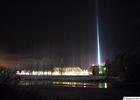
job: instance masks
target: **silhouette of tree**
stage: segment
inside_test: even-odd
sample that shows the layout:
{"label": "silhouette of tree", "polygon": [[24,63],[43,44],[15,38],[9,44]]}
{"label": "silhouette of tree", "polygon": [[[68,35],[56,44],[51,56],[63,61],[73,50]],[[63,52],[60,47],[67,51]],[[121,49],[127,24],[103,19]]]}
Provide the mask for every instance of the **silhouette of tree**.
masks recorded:
{"label": "silhouette of tree", "polygon": [[15,71],[8,68],[7,68],[0,66],[0,84],[14,85],[18,83],[19,77],[17,76]]}

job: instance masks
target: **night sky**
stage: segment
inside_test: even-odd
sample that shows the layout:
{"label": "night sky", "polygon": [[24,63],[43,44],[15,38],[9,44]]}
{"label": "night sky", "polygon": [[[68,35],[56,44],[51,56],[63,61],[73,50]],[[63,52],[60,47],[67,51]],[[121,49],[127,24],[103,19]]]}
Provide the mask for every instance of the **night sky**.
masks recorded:
{"label": "night sky", "polygon": [[[41,1],[34,0],[30,2],[28,1],[19,1],[21,0],[15,2],[10,0],[6,1],[4,0],[0,5],[1,9],[0,20],[1,29],[0,30],[0,52],[4,52],[10,55],[22,55],[22,57],[47,57],[54,60],[59,62],[58,59],[63,59],[66,64],[70,65],[71,63],[79,65],[87,66],[93,63],[96,63],[97,56],[96,39],[96,0],[63,0],[65,1],[57,0],[47,0]],[[140,44],[139,36],[140,30],[140,2],[137,0],[98,0],[98,12],[99,16],[100,36],[102,62],[107,58],[111,58],[119,53],[138,47]]]}

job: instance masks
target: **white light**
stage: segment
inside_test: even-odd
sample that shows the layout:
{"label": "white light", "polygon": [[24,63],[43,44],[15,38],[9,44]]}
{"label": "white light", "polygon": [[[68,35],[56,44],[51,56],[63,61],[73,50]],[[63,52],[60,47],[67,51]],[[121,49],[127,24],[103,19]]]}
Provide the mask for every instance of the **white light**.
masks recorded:
{"label": "white light", "polygon": [[55,76],[56,75],[61,75],[61,73],[56,71],[51,74],[53,75]]}
{"label": "white light", "polygon": [[87,70],[80,70],[74,69],[71,71],[72,70],[68,70],[66,69],[65,71],[61,73],[59,70],[56,70],[52,72],[50,71],[34,71],[36,70],[31,71],[27,70],[17,71],[16,74],[19,75],[50,75],[54,76],[59,75],[74,76],[78,75],[85,76],[92,74]]}
{"label": "white light", "polygon": [[99,74],[102,74],[102,71],[99,71]]}
{"label": "white light", "polygon": [[100,42],[99,29],[99,24],[98,13],[98,9],[97,4],[98,4],[96,0],[96,26],[97,40],[97,59],[99,67],[99,73],[101,73],[101,69],[102,71],[100,64],[101,66],[101,55],[100,46]]}
{"label": "white light", "polygon": [[37,75],[37,71],[32,71],[32,75]]}
{"label": "white light", "polygon": [[106,67],[104,67],[104,72],[106,69]]}
{"label": "white light", "polygon": [[49,74],[47,75],[52,75],[52,72],[50,71],[46,72]]}
{"label": "white light", "polygon": [[107,83],[105,81],[105,88],[107,88]]}
{"label": "white light", "polygon": [[[99,34],[97,30],[97,48],[98,54],[97,52],[98,56],[98,65],[101,65],[101,61],[100,52],[100,47]],[[98,27],[98,24],[97,25]],[[98,28],[97,29],[98,31]]]}

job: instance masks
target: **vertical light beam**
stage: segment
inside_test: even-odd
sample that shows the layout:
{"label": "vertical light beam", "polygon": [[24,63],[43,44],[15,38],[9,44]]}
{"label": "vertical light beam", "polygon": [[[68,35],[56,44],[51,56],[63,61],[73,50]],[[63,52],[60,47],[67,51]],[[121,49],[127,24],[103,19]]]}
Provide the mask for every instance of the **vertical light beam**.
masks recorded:
{"label": "vertical light beam", "polygon": [[100,45],[100,40],[99,29],[99,25],[98,12],[98,7],[97,3],[98,5],[97,0],[96,1],[96,27],[97,41],[97,60],[99,68],[99,74],[103,73],[102,72],[100,64],[101,66],[101,58]]}
{"label": "vertical light beam", "polygon": [[97,57],[98,65],[102,64],[101,63],[101,59],[100,50],[100,43],[99,30],[98,17],[97,15],[96,18],[96,28],[97,40]]}

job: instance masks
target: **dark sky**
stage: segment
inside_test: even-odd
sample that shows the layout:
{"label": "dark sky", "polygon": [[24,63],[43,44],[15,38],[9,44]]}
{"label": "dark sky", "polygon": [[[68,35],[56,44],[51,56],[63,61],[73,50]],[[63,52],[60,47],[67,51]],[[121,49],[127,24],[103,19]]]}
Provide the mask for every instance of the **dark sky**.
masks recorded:
{"label": "dark sky", "polygon": [[[0,23],[1,27],[0,34],[1,34],[0,39],[0,50],[5,51],[11,54],[29,54],[35,56],[48,56],[53,59],[56,58],[61,59],[61,58],[65,59],[65,62],[69,62],[73,61],[83,63],[83,61],[90,63],[96,63],[96,19],[96,0],[63,0],[65,1],[57,0],[34,0],[30,2],[22,1],[19,0],[15,2],[10,0],[1,2],[1,10]],[[140,26],[140,2],[137,0],[98,0],[98,9],[100,29],[100,37],[102,56],[102,60],[109,58],[115,55],[120,52],[139,46],[140,42],[139,38]]]}

